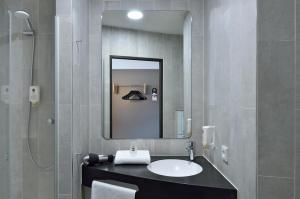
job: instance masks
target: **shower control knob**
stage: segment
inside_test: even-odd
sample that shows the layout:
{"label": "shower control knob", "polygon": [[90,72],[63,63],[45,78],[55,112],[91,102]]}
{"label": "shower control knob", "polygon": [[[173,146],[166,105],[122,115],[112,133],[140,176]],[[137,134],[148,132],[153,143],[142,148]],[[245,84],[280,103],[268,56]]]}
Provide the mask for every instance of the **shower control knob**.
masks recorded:
{"label": "shower control knob", "polygon": [[55,119],[51,118],[50,118],[47,120],[48,124],[52,124],[50,125],[55,124]]}

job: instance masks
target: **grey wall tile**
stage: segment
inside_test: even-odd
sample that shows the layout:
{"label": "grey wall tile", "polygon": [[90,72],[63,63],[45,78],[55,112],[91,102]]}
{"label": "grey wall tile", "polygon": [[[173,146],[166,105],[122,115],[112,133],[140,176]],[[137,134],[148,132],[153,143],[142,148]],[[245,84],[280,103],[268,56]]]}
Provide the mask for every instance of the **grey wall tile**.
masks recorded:
{"label": "grey wall tile", "polygon": [[[256,109],[242,109],[240,113],[235,116],[234,123],[235,128],[239,129],[239,134],[232,135],[230,141],[230,146],[235,146],[240,149],[243,148],[247,153],[248,158],[243,158],[245,157],[245,153],[240,153],[240,151],[233,149],[230,152],[230,156],[232,160],[231,165],[234,171],[231,178],[238,187],[239,189],[239,197],[246,198],[250,199],[255,198],[256,194],[256,161],[253,161],[253,159],[256,159],[256,148],[252,145],[255,145],[256,141]],[[240,161],[242,158],[244,161]]]}
{"label": "grey wall tile", "polygon": [[171,3],[171,8],[174,10],[188,10],[188,4],[189,4],[188,0],[172,0]]}
{"label": "grey wall tile", "polygon": [[154,0],[139,0],[138,5],[139,3],[139,8],[142,10],[154,10],[155,4],[154,5]]}
{"label": "grey wall tile", "polygon": [[55,0],[40,0],[38,4],[39,8],[39,19],[38,17],[39,24],[38,29],[40,34],[54,34],[55,28],[54,30],[54,25],[55,17],[54,19],[55,13]]}
{"label": "grey wall tile", "polygon": [[[30,14],[31,18],[31,20],[33,27],[37,28],[38,27],[39,19],[39,5],[37,1],[35,0],[22,0],[21,3],[22,1],[22,6],[18,8],[22,8],[28,12]],[[16,6],[15,8],[17,8]]]}
{"label": "grey wall tile", "polygon": [[37,115],[37,119],[35,120],[37,123],[37,141],[38,139],[37,148],[38,152],[37,159],[41,165],[46,166],[54,166],[54,162],[55,143],[55,136],[54,131],[55,133],[55,127],[53,124],[49,124],[48,121],[49,118],[54,118],[54,103],[49,103],[51,104],[41,104],[39,107],[39,111]]}
{"label": "grey wall tile", "polygon": [[71,15],[72,11],[72,1],[68,0],[58,0],[60,1],[56,1],[56,15],[59,16],[64,16]]}
{"label": "grey wall tile", "polygon": [[[24,198],[36,198],[38,197],[39,189],[38,178],[38,174],[37,170],[30,157],[29,154],[26,149],[26,137],[23,141],[23,145],[25,149],[23,152],[23,183],[22,181],[23,187],[23,192],[22,194]],[[36,157],[37,155],[38,154],[33,152],[33,156]],[[35,138],[34,140],[35,142],[32,143],[36,143],[36,140]]]}
{"label": "grey wall tile", "polygon": [[58,199],[72,199],[72,195],[70,194],[59,194],[58,197]]}
{"label": "grey wall tile", "polygon": [[8,165],[8,161],[2,158],[0,161],[0,175],[1,177],[0,184],[2,187],[0,189],[1,194],[2,192],[2,197],[6,199],[7,198],[9,198],[9,192],[6,190],[9,190],[8,175],[8,171],[9,167]]}
{"label": "grey wall tile", "polygon": [[[298,36],[297,34],[296,49],[296,108],[299,109],[300,109],[300,24],[299,27],[297,31]],[[298,11],[300,9],[299,7]],[[299,21],[300,21],[300,19],[298,20]],[[299,23],[300,23],[300,22],[297,22]],[[300,14],[299,15],[300,17]]]}
{"label": "grey wall tile", "polygon": [[137,9],[139,8],[139,4],[138,0],[122,0],[121,3],[121,9],[126,10],[133,9]]}
{"label": "grey wall tile", "polygon": [[[258,67],[260,71],[258,83],[259,94],[258,97],[258,128],[259,132],[258,139],[258,174],[263,175],[271,176],[292,177],[293,175],[293,166],[294,161],[293,157],[294,151],[294,147],[293,143],[294,137],[294,97],[295,93],[294,82],[294,75],[295,71],[294,62],[294,42],[260,42],[258,49]],[[282,161],[277,161],[279,157]]]}
{"label": "grey wall tile", "polygon": [[[46,15],[52,15],[54,18],[56,11],[56,6],[55,8],[56,4],[56,1],[54,0],[41,0],[37,1],[39,2],[38,4],[40,13],[42,13]],[[55,28],[51,25],[49,26],[53,28],[51,29],[53,29]],[[52,33],[54,31],[52,30],[51,30]]]}
{"label": "grey wall tile", "polygon": [[[67,15],[68,16],[60,16],[59,19],[59,37],[60,43],[61,45],[66,43],[68,44],[73,42],[72,39],[72,17]],[[62,52],[61,50],[60,52]]]}
{"label": "grey wall tile", "polygon": [[105,10],[116,10],[121,9],[121,1],[117,0],[105,0],[104,2],[104,6]]}
{"label": "grey wall tile", "polygon": [[[72,2],[73,10],[72,26],[73,36],[73,52],[72,75],[71,73],[73,83],[72,87],[73,91],[72,102],[72,107],[73,111],[72,116],[73,123],[72,136],[72,155],[73,159],[72,166],[73,171],[72,178],[72,198],[77,199],[81,198],[81,192],[80,175],[79,175],[81,167],[80,168],[81,161],[84,156],[89,153],[89,91],[89,70],[88,66],[89,62],[89,46],[88,42],[89,28],[89,2],[87,1],[76,0]],[[94,11],[99,8],[99,5],[93,8],[93,12]],[[93,0],[90,4],[94,4],[96,1]],[[97,1],[98,3],[103,1]],[[100,11],[99,15],[102,13]]]}
{"label": "grey wall tile", "polygon": [[[54,64],[54,36],[52,35],[42,35],[38,37],[38,45],[37,49],[38,53],[38,59],[35,66],[36,70],[35,73],[36,75],[34,84],[38,84],[40,86],[41,90],[41,98],[42,102],[41,103],[45,102],[48,103],[54,102],[54,81],[55,77]],[[47,48],[44,47],[47,46]]]}
{"label": "grey wall tile", "polygon": [[171,0],[155,0],[155,10],[170,10],[171,8]]}
{"label": "grey wall tile", "polygon": [[[300,3],[299,0],[297,0],[295,1],[296,5],[296,21],[297,25],[296,23],[297,27],[297,33],[299,36],[300,32],[298,31],[300,28],[300,20],[299,22],[300,15],[299,11],[300,7]],[[298,36],[297,38],[299,38]]]}
{"label": "grey wall tile", "polygon": [[297,33],[296,39],[297,37],[296,46],[297,44],[296,49],[297,53],[296,54],[297,58],[296,67],[296,73],[297,71],[296,78],[296,105],[297,110],[296,113],[296,131],[295,129],[296,135],[296,159],[295,178],[295,199],[300,199],[300,10],[300,1],[298,0],[296,1],[297,5],[297,13],[296,17],[297,27],[296,25],[297,31],[296,29]]}
{"label": "grey wall tile", "polygon": [[[186,156],[188,155],[185,149],[187,145],[188,140],[156,140],[154,143],[154,151],[156,155],[168,155],[172,156],[181,155]],[[199,147],[198,142],[195,142],[195,148]]]}
{"label": "grey wall tile", "polygon": [[89,18],[92,17],[97,17],[93,20],[89,20],[89,33],[90,35],[96,32],[91,31],[93,30],[99,30],[97,29],[102,27],[97,25],[100,24],[101,24],[101,18],[100,18],[96,16],[101,16],[103,11],[105,7],[105,2],[107,1],[97,0],[92,0],[90,1],[89,2]]}
{"label": "grey wall tile", "polygon": [[[89,87],[90,99],[89,97],[90,102],[88,102],[92,105],[101,104],[101,96],[102,88],[101,84],[102,78],[102,71],[101,67],[96,67],[98,65],[102,65],[102,61],[99,58],[97,54],[91,53],[89,57],[89,64],[95,66],[95,67],[90,67],[89,70]],[[91,35],[90,38],[89,52],[97,52],[101,53],[101,43],[100,39],[101,39],[98,35],[94,34],[96,35]]]}
{"label": "grey wall tile", "polygon": [[188,6],[189,9],[188,9],[191,13],[193,21],[192,24],[192,34],[195,36],[203,36],[204,32],[204,11],[204,0],[190,0]]}
{"label": "grey wall tile", "polygon": [[[101,145],[101,149],[102,153],[107,154],[115,154],[116,150],[119,150],[120,148],[120,141],[118,140],[108,140],[100,139],[101,141],[101,143],[97,143],[99,146],[99,144]],[[124,147],[125,146],[121,147],[124,148]]]}
{"label": "grey wall tile", "polygon": [[39,187],[38,198],[48,199],[52,199],[55,198],[54,195],[54,171],[52,170],[48,171],[43,171],[39,172],[38,178],[38,182],[37,180]]}
{"label": "grey wall tile", "polygon": [[58,151],[59,151],[57,164],[58,164],[58,191],[59,194],[71,194],[72,192],[72,179],[72,120],[69,118],[72,118],[72,106],[71,104],[69,105],[60,105],[59,110],[59,123],[58,130],[59,134],[58,143]]}
{"label": "grey wall tile", "polygon": [[77,64],[73,64],[73,103],[77,105],[88,105],[89,101],[89,86],[88,88],[89,80],[89,69],[85,66],[89,64],[87,63],[83,63],[78,65]]}
{"label": "grey wall tile", "polygon": [[[216,125],[216,131],[215,150],[205,151],[205,156],[225,175],[229,178],[238,189],[238,198],[249,199],[255,198],[256,194],[256,92],[256,1],[226,1],[211,0],[204,1],[205,21],[205,31],[204,35],[205,49],[204,55],[205,63],[205,111],[205,125]],[[229,160],[228,164],[223,162],[221,156],[221,145],[225,145],[229,147]],[[247,151],[247,158],[245,158],[244,151]]]}
{"label": "grey wall tile", "polygon": [[[258,177],[258,198],[297,198],[297,183],[297,165],[298,160],[295,142],[298,130],[296,126],[298,122],[295,117],[295,103],[298,107],[298,79],[299,75],[295,66],[295,42],[295,10],[298,11],[294,6],[297,1],[289,0],[284,2],[277,0],[273,1],[267,0],[258,1],[258,40],[263,42],[258,42],[258,89],[259,93],[258,102],[258,107],[259,111],[258,116],[258,174],[274,176],[279,176],[282,178],[276,178]],[[281,161],[276,160],[281,157]],[[294,185],[294,179],[296,184]]]}
{"label": "grey wall tile", "polygon": [[300,199],[300,110],[297,110],[296,113],[296,131],[295,129],[296,135],[296,150],[295,171],[295,199]]}
{"label": "grey wall tile", "polygon": [[70,16],[65,16],[67,17],[60,17],[59,34],[60,41],[64,42],[60,42],[59,49],[59,78],[59,103],[62,104],[71,104],[72,102],[72,75],[71,77],[72,71],[72,51],[73,47],[72,42],[72,37],[69,35],[72,35],[72,22]]}
{"label": "grey wall tile", "polygon": [[300,197],[300,187],[299,189],[300,185],[300,153],[297,153],[296,158],[296,166],[295,181],[295,199],[299,199]]}
{"label": "grey wall tile", "polygon": [[101,152],[102,146],[101,148],[102,131],[101,133],[102,125],[101,121],[102,121],[101,105],[90,105],[89,112],[89,132],[90,136],[89,145],[89,151],[92,152]]}
{"label": "grey wall tile", "polygon": [[258,3],[258,33],[259,37],[258,38],[259,41],[281,41],[294,40],[295,35],[294,29],[295,15],[294,10],[295,0],[285,0],[283,4],[281,0],[259,0]]}
{"label": "grey wall tile", "polygon": [[[259,174],[264,175],[278,176],[285,177],[292,177],[294,168],[293,169],[294,159],[294,146],[293,142],[294,138],[293,123],[293,114],[290,106],[284,106],[286,107],[276,108],[276,110],[268,111],[260,114],[260,121],[265,124],[259,126],[260,133],[258,137],[258,170]],[[272,109],[265,104],[266,109]],[[277,160],[280,159],[280,161]]]}
{"label": "grey wall tile", "polygon": [[293,188],[293,180],[291,179],[285,178],[281,178],[267,177],[259,176],[258,179],[258,192],[257,199],[284,199],[282,198],[289,199],[293,199],[294,195]]}
{"label": "grey wall tile", "polygon": [[300,128],[300,110],[296,110],[296,121],[295,119],[296,123],[295,135],[296,143],[296,153],[299,154],[300,154],[300,132],[299,134],[300,130],[299,132]]}
{"label": "grey wall tile", "polygon": [[71,104],[72,102],[72,76],[69,75],[72,74],[72,43],[69,44],[62,44],[60,48],[59,68],[59,103],[62,104]]}

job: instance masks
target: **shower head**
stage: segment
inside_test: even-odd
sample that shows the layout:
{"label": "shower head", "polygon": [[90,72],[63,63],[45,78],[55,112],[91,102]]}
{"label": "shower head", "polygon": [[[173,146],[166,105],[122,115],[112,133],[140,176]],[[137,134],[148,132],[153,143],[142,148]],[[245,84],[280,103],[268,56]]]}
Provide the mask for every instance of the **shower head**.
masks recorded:
{"label": "shower head", "polygon": [[23,11],[16,11],[15,14],[16,17],[22,19],[29,19],[30,16],[27,12]]}
{"label": "shower head", "polygon": [[23,34],[32,36],[34,35],[34,31],[33,27],[29,18],[30,18],[30,16],[27,12],[23,11],[17,11],[13,14],[15,14],[15,18],[16,16],[17,18],[25,20],[28,28],[28,30],[24,31]]}

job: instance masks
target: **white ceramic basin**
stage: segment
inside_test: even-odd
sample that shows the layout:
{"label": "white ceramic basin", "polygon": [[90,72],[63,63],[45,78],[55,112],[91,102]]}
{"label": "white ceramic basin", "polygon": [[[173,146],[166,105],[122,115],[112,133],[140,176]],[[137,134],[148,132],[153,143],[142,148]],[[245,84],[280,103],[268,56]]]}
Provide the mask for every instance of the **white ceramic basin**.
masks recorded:
{"label": "white ceramic basin", "polygon": [[164,159],[166,160],[161,160],[153,162],[147,166],[147,169],[152,172],[156,174],[171,177],[186,177],[195,175],[201,173],[203,169],[202,168],[201,166],[193,162],[183,160],[175,159]]}

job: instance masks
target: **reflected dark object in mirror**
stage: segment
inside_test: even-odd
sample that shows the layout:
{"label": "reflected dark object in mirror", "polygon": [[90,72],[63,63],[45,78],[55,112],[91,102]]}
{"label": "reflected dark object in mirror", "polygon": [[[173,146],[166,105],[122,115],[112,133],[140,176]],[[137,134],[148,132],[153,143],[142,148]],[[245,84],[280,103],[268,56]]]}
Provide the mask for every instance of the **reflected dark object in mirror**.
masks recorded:
{"label": "reflected dark object in mirror", "polygon": [[147,100],[147,97],[143,95],[140,91],[136,90],[133,90],[131,91],[126,95],[121,98],[124,100]]}

